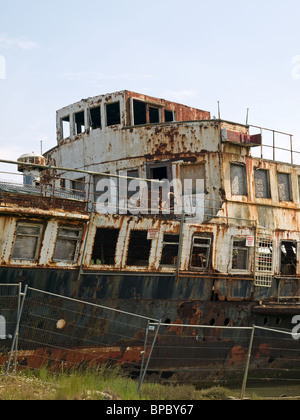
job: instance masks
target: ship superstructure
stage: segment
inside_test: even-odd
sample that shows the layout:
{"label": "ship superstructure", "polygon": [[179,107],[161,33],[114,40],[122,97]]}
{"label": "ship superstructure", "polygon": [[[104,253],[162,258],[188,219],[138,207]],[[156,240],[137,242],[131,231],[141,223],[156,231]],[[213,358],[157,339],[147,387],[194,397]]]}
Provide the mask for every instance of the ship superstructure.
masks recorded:
{"label": "ship superstructure", "polygon": [[[298,155],[294,149],[292,135],[212,118],[209,112],[128,91],[122,91],[81,101],[57,111],[57,146],[41,156],[25,155],[18,160],[18,168],[24,175],[24,186],[0,183],[0,282],[22,282],[59,294],[97,301],[167,322],[235,326],[251,326],[254,321],[261,325],[289,328],[299,300],[300,180],[300,167],[296,163]],[[264,134],[272,136],[269,144],[264,143]],[[289,162],[280,162],[283,153],[287,154]]]}

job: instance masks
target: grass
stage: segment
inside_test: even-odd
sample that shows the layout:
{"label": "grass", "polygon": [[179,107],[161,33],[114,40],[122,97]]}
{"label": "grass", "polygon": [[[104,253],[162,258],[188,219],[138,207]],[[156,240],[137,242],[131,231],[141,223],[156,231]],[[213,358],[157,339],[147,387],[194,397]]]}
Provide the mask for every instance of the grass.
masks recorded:
{"label": "grass", "polygon": [[135,401],[139,400],[150,401],[162,401],[179,400],[183,401],[194,400],[227,400],[230,396],[239,397],[225,388],[217,387],[206,390],[197,390],[191,385],[166,386],[159,384],[144,383],[139,397],[137,393],[138,384],[137,381],[131,380],[122,376],[118,369],[109,372],[104,368],[85,371],[77,371],[59,374],[53,374],[45,370],[30,372],[25,372],[16,376],[10,376],[0,375],[0,400],[112,400]]}

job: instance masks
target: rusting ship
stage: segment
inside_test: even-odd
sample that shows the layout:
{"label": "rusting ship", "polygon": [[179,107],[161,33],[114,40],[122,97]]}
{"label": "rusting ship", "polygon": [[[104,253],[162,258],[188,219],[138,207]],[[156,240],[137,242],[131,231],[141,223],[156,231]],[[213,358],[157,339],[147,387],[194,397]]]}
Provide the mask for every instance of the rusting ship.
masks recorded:
{"label": "rusting ship", "polygon": [[[208,112],[168,101],[128,91],[123,91],[83,100],[57,111],[57,146],[43,155],[27,154],[17,160],[19,172],[23,174],[23,186],[0,182],[0,282],[28,284],[33,287],[62,295],[91,301],[160,320],[164,323],[221,326],[247,326],[258,325],[291,330],[291,318],[299,312],[299,305],[300,170],[290,134],[215,118]],[[167,180],[169,189],[165,202],[160,187]],[[111,185],[111,201],[101,200]],[[131,181],[139,181],[138,188],[128,188]],[[182,200],[178,208],[176,201],[178,193]],[[142,186],[146,188],[141,207]],[[289,162],[280,162],[285,153]],[[200,193],[196,191],[199,179],[201,183]],[[98,189],[103,180],[107,188]],[[270,143],[263,142],[270,135]]]}

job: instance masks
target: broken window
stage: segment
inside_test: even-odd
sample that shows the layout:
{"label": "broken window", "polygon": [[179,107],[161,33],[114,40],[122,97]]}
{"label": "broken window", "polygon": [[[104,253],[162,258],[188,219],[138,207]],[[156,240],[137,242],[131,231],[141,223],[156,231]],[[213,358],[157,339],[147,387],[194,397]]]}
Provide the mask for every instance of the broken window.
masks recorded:
{"label": "broken window", "polygon": [[297,242],[295,241],[283,241],[282,240],[280,249],[281,255],[281,275],[296,275],[297,273]]}
{"label": "broken window", "polygon": [[101,113],[100,106],[92,108],[89,109],[90,128],[93,130],[100,129],[101,127]]}
{"label": "broken window", "polygon": [[167,110],[164,111],[165,117],[165,122],[172,122],[176,120],[174,117],[174,115],[173,111]]}
{"label": "broken window", "polygon": [[72,181],[72,194],[73,194],[80,197],[84,197],[85,187],[85,179],[84,177],[76,180]]}
{"label": "broken window", "polygon": [[120,103],[121,102],[113,102],[115,103],[107,104],[106,106],[106,110],[107,126],[109,126],[116,125],[121,123]]}
{"label": "broken window", "polygon": [[255,182],[256,194],[256,198],[262,198],[271,199],[270,183],[269,176],[269,172],[268,170],[256,169],[255,172]]}
{"label": "broken window", "polygon": [[127,265],[132,266],[147,266],[148,268],[152,241],[148,239],[148,231],[140,230],[132,230],[131,233],[128,251],[127,261]]}
{"label": "broken window", "polygon": [[141,101],[135,100],[133,100],[134,120],[134,125],[139,125],[146,124],[147,122],[147,107],[146,103]]}
{"label": "broken window", "polygon": [[161,265],[166,265],[175,266],[177,265],[179,248],[179,235],[173,234],[165,234],[164,237],[163,248],[162,252]]}
{"label": "broken window", "polygon": [[152,123],[159,123],[160,121],[160,112],[159,108],[149,106],[149,122]]}
{"label": "broken window", "polygon": [[82,229],[78,228],[60,227],[58,233],[54,252],[53,261],[61,262],[59,261],[70,263],[75,263],[78,257],[80,242],[81,241]]}
{"label": "broken window", "polygon": [[84,111],[82,111],[75,114],[74,115],[75,133],[76,136],[85,132],[85,118]]}
{"label": "broken window", "polygon": [[248,195],[247,190],[246,166],[243,164],[237,164],[231,163],[231,187],[232,195]]}
{"label": "broken window", "polygon": [[112,228],[97,228],[92,255],[92,259],[91,264],[106,265],[115,265],[115,258],[117,243],[119,237],[120,229]]}
{"label": "broken window", "polygon": [[291,178],[290,174],[286,173],[278,173],[277,176],[278,181],[279,201],[283,202],[283,201],[287,202],[291,202],[293,201],[292,194],[291,182]]}
{"label": "broken window", "polygon": [[192,249],[191,262],[191,268],[193,269],[208,270],[209,268],[210,253],[211,245],[211,238],[196,236],[193,239]]}
{"label": "broken window", "polygon": [[17,227],[16,234],[12,256],[12,260],[22,260],[37,261],[39,254],[41,246],[41,240],[43,229],[43,225],[39,225],[23,223],[19,223]]}
{"label": "broken window", "polygon": [[234,237],[236,238],[233,238],[232,261],[232,270],[249,270],[249,247],[247,247],[246,242],[246,238],[240,238]]}
{"label": "broken window", "polygon": [[70,116],[67,116],[63,118],[62,117],[61,121],[62,139],[65,139],[70,137],[71,135],[70,120]]}

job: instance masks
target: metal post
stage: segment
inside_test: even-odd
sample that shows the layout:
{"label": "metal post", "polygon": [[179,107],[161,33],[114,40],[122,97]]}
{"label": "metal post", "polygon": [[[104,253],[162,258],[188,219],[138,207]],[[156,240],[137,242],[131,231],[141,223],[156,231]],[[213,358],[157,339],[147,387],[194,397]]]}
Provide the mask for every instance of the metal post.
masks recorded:
{"label": "metal post", "polygon": [[273,161],[276,161],[276,155],[275,151],[276,147],[275,140],[275,132],[273,129]]}
{"label": "metal post", "polygon": [[140,379],[140,383],[141,383],[143,371],[144,364],[146,351],[147,345],[147,343],[149,332],[150,321],[148,319],[145,335],[144,348],[142,358],[141,364]]}
{"label": "metal post", "polygon": [[8,374],[12,358],[12,356],[19,333],[19,327],[22,314],[25,300],[27,292],[28,286],[27,284],[25,287],[24,293],[20,293],[23,298],[21,303],[20,310],[18,316],[17,323],[14,336],[13,339],[10,354],[9,359],[7,365],[6,372],[6,376],[8,376]]}
{"label": "metal post", "polygon": [[253,326],[250,341],[249,346],[247,359],[244,376],[241,392],[241,400],[243,400],[245,395],[247,383],[249,369],[250,365],[252,349],[253,345],[255,330],[256,326],[254,324]]}
{"label": "metal post", "polygon": [[147,361],[144,371],[141,377],[138,389],[138,395],[140,394],[141,388],[143,384],[146,373],[148,368],[153,351],[157,338],[161,323],[161,320],[160,320],[157,326],[156,332],[155,335],[151,348]]}
{"label": "metal post", "polygon": [[291,155],[291,163],[293,166],[293,135],[290,135],[290,141]]}
{"label": "metal post", "polygon": [[[17,361],[18,343],[18,335],[19,331],[17,331],[17,335],[15,345],[15,349],[14,366],[14,373],[16,373],[17,369]],[[22,291],[22,283],[19,283],[18,301],[17,317],[17,321],[19,316],[20,310],[21,301]]]}

